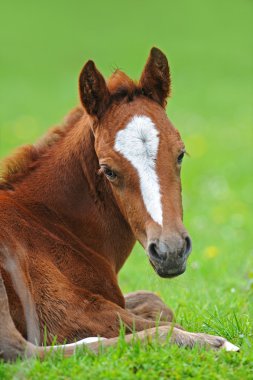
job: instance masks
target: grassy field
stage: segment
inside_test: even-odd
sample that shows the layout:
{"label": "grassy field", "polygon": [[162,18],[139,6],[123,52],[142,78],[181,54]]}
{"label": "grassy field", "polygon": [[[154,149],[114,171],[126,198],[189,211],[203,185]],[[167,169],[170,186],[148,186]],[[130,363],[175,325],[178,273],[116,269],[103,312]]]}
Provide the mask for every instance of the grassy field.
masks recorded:
{"label": "grassy field", "polygon": [[91,57],[106,76],[117,66],[133,77],[138,78],[152,45],[162,48],[169,58],[173,82],[173,96],[168,105],[168,114],[181,133],[191,157],[185,159],[182,176],[184,196],[185,223],[193,239],[193,251],[185,274],[173,280],[159,279],[149,265],[141,247],[137,245],[120,275],[120,283],[124,292],[145,289],[155,291],[175,310],[178,322],[191,331],[201,331],[221,335],[241,347],[241,353],[209,352],[197,349],[191,351],[170,346],[161,347],[154,343],[146,348],[140,346],[128,347],[122,344],[117,348],[97,357],[81,352],[69,359],[64,359],[59,355],[41,362],[34,360],[9,364],[0,363],[0,379],[7,379],[156,379],[253,379],[253,244],[252,237],[253,223],[252,146],[253,138],[251,102],[252,98],[252,1],[242,0],[142,1],[121,2],[109,0],[105,2],[65,1],[16,1],[2,2],[0,7],[0,158],[4,157],[16,146],[33,141],[50,126],[56,124],[77,102],[77,76],[84,62]]}

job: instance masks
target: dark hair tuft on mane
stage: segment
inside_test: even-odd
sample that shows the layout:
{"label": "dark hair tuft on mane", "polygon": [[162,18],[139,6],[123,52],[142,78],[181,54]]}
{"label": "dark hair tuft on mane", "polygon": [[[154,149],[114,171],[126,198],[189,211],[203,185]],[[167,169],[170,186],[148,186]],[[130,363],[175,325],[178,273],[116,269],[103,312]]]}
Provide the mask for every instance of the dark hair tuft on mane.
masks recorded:
{"label": "dark hair tuft on mane", "polygon": [[137,96],[142,94],[142,92],[137,83],[130,78],[123,72],[117,69],[111,76],[108,81],[107,84],[109,91],[111,95],[111,102],[115,102],[125,100],[129,102],[131,101]]}

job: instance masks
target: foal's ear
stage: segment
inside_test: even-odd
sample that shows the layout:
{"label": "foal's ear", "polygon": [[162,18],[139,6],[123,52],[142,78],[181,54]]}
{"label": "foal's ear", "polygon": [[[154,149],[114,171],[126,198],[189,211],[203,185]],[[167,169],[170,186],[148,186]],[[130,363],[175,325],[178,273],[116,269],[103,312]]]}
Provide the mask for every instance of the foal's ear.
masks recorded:
{"label": "foal's ear", "polygon": [[170,76],[170,72],[168,62],[166,56],[157,48],[153,47],[150,52],[150,55],[143,71],[141,77],[139,84],[144,94],[160,104],[164,108],[166,105],[166,100],[170,92],[170,87],[171,83]]}
{"label": "foal's ear", "polygon": [[109,103],[109,99],[110,95],[104,78],[101,74],[97,69],[93,61],[89,60],[84,66],[80,74],[79,79],[79,92],[81,101],[86,110],[91,116],[95,116],[99,118],[103,115]]}

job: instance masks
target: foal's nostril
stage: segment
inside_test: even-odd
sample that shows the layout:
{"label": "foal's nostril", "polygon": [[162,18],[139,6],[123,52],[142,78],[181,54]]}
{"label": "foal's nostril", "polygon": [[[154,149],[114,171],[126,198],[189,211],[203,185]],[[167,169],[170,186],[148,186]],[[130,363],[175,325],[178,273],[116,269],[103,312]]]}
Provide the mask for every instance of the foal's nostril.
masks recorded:
{"label": "foal's nostril", "polygon": [[167,260],[173,261],[174,260],[178,260],[178,258],[183,259],[187,258],[191,251],[192,247],[191,239],[187,235],[183,241],[181,237],[175,244],[175,241],[171,240],[171,244],[169,247],[166,242],[160,241],[157,242],[159,243],[154,242],[150,243],[148,247],[148,252],[151,259],[157,262],[161,263],[166,261]]}
{"label": "foal's nostril", "polygon": [[150,257],[154,259],[155,260],[160,260],[160,257],[158,249],[155,243],[151,243],[148,248],[148,250]]}
{"label": "foal's nostril", "polygon": [[190,254],[190,253],[192,249],[192,244],[191,240],[189,236],[188,235],[185,239],[186,246],[185,250],[185,254],[188,254],[186,255]]}

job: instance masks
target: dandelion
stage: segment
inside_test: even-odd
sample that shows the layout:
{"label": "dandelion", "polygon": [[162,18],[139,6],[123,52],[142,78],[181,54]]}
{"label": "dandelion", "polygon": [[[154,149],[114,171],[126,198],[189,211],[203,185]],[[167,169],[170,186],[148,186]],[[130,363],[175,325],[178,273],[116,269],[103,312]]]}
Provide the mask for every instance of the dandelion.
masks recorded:
{"label": "dandelion", "polygon": [[219,251],[218,247],[214,246],[208,246],[204,251],[204,256],[209,259],[213,259],[214,258],[218,255]]}

